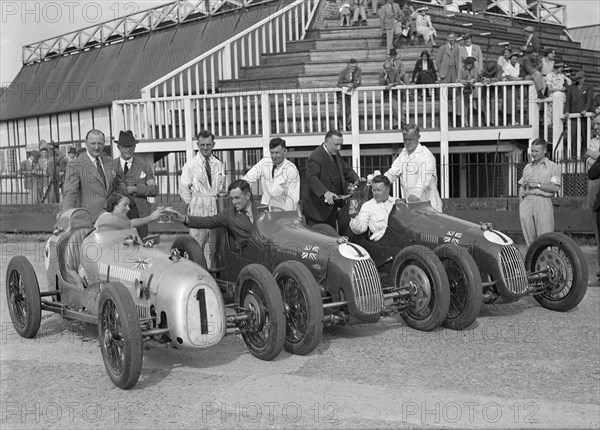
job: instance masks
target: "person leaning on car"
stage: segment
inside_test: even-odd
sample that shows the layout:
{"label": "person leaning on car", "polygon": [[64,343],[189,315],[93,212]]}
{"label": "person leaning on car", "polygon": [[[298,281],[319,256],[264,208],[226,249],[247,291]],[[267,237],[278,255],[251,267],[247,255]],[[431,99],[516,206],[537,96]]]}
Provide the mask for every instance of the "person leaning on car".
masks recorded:
{"label": "person leaning on car", "polygon": [[357,215],[354,208],[350,208],[350,228],[356,234],[362,234],[368,229],[372,235],[368,239],[375,241],[379,240],[384,235],[387,228],[389,214],[394,207],[395,199],[390,196],[391,182],[385,175],[377,175],[371,180],[372,188],[373,198],[364,203]]}
{"label": "person leaning on car", "polygon": [[560,167],[546,157],[547,143],[544,139],[538,138],[531,143],[531,155],[532,161],[525,166],[522,177],[519,181],[519,195],[521,199],[519,207],[519,216],[525,240],[527,244],[531,243],[535,238],[545,233],[554,232],[554,216],[551,198],[561,187],[561,174]]}
{"label": "person leaning on car", "polygon": [[250,185],[246,180],[238,179],[231,183],[228,188],[228,193],[233,205],[220,211],[217,215],[211,216],[186,216],[177,212],[173,212],[174,220],[176,221],[183,222],[185,226],[197,229],[213,229],[221,227],[226,227],[228,231],[232,234],[235,242],[232,247],[238,252],[246,246],[252,226],[257,217],[256,206],[258,205],[252,201],[252,194]]}

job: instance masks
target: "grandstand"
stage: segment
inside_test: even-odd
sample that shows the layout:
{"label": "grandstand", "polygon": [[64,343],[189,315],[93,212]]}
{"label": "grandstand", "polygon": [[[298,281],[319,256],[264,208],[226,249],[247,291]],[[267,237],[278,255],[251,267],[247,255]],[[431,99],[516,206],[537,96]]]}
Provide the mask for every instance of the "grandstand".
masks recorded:
{"label": "grandstand", "polygon": [[[217,147],[232,177],[258,160],[271,137],[279,136],[287,139],[291,158],[303,172],[305,160],[329,128],[340,128],[346,135],[343,154],[362,175],[389,166],[402,141],[389,103],[395,103],[406,120],[421,124],[422,140],[438,157],[440,188],[443,198],[515,197],[516,181],[529,142],[542,135],[556,144],[563,128],[559,118],[549,125],[545,111],[551,102],[537,100],[531,81],[503,82],[489,87],[477,86],[473,95],[481,100],[478,110],[467,112],[460,100],[461,84],[396,87],[397,99],[384,100],[384,89],[378,86],[377,76],[386,55],[377,18],[368,17],[368,26],[339,28],[335,3],[329,0],[294,0],[246,1],[238,8],[233,3],[181,0],[24,47],[22,71],[2,93],[0,129],[0,152],[3,171],[0,193],[13,196],[23,193],[16,171],[27,150],[45,138],[64,148],[82,141],[89,128],[100,128],[113,143],[120,130],[131,129],[141,141],[136,150],[155,161],[162,194],[174,194],[180,167],[195,150],[193,138],[200,129],[209,128],[218,136]],[[442,2],[412,2],[416,5],[427,4],[441,45],[449,31],[473,33],[473,42],[481,46],[485,60],[499,57],[504,41],[517,48],[523,44],[523,27],[533,25],[544,46],[556,48],[557,55],[575,70],[584,69],[597,90],[600,86],[600,52],[582,49],[570,36],[563,21],[564,11],[550,2],[509,1],[491,1],[478,13],[461,13]],[[350,113],[337,102],[337,75],[350,57],[356,57],[363,72],[363,86],[352,94]],[[578,163],[565,163],[565,173],[572,178],[562,194],[583,197],[587,181]],[[583,142],[571,142],[569,134],[554,150],[556,157],[575,151],[581,155]],[[403,46],[401,55],[409,73],[424,46]],[[589,118],[579,118],[579,125],[589,129]],[[347,130],[343,118],[348,114],[352,125]],[[422,97],[428,89],[433,96]]]}

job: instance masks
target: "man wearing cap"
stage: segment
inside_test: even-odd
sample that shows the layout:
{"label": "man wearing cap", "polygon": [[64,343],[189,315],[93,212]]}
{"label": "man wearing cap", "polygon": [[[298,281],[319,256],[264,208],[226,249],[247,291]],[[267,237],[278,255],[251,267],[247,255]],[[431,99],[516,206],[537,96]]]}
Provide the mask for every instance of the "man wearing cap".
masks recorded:
{"label": "man wearing cap", "polygon": [[545,233],[554,232],[554,216],[551,198],[561,187],[561,172],[559,166],[546,158],[547,143],[543,138],[538,138],[531,143],[531,155],[532,161],[526,165],[523,171],[523,175],[519,181],[519,195],[520,199],[519,216],[525,240],[528,245],[537,237]]}
{"label": "man wearing cap", "polygon": [[[572,114],[581,114],[582,117],[592,110],[592,105],[594,96],[592,87],[584,82],[586,77],[584,70],[580,70],[575,75],[573,79],[573,84],[567,87],[564,111],[565,115]],[[571,118],[571,139],[573,151],[577,149],[577,122],[578,118]],[[585,148],[587,144],[587,128],[582,118],[581,133],[581,138],[580,147]]]}
{"label": "man wearing cap", "polygon": [[[223,162],[213,155],[213,150],[215,145],[214,134],[207,130],[201,130],[197,136],[197,143],[199,151],[194,158],[186,162],[182,169],[179,188],[179,194],[188,207],[187,215],[196,216],[213,216],[217,214],[217,198],[218,192],[224,190],[225,173]],[[213,266],[213,257],[218,232],[204,228],[190,228],[190,235],[195,238],[203,249],[209,268]]]}
{"label": "man wearing cap", "polygon": [[82,207],[88,210],[94,223],[103,210],[106,199],[114,190],[114,181],[116,173],[111,167],[113,162],[111,158],[103,155],[105,146],[105,135],[101,130],[92,129],[87,133],[85,142],[86,152],[67,164],[67,171],[65,176],[64,193],[62,208],[63,212],[72,208]]}
{"label": "man wearing cap", "polygon": [[465,33],[462,38],[463,42],[459,49],[459,59],[460,63],[464,63],[464,59],[468,57],[474,57],[476,69],[480,71],[484,68],[482,51],[480,46],[472,43],[472,37],[470,33]]}
{"label": "man wearing cap", "polygon": [[532,26],[528,26],[523,29],[527,33],[526,39],[524,44],[521,48],[523,52],[526,56],[531,54],[533,52],[539,52],[540,48],[540,40],[538,36],[534,34],[534,29]]}
{"label": "man wearing cap", "polygon": [[509,57],[508,63],[504,65],[503,70],[503,80],[508,81],[515,81],[520,80],[520,65],[518,62],[519,52],[512,52]]}
{"label": "man wearing cap", "polygon": [[472,111],[472,107],[470,104],[471,97],[472,95],[474,105],[476,103],[479,95],[477,89],[472,86],[479,81],[479,77],[480,73],[475,64],[477,60],[473,57],[469,56],[463,60],[463,67],[460,69],[457,82],[464,85],[462,96],[464,108],[464,114],[462,120],[463,126],[469,126],[469,121]]}
{"label": "man wearing cap", "polygon": [[300,183],[299,173],[297,167],[290,161],[286,159],[287,152],[286,141],[280,138],[272,138],[269,144],[270,157],[265,156],[247,172],[243,179],[251,184],[260,181],[262,188],[262,204],[278,207],[284,210],[296,210],[299,201]]}
{"label": "man wearing cap", "polygon": [[459,48],[455,41],[456,37],[455,33],[450,32],[447,37],[447,43],[440,47],[436,55],[436,64],[439,71],[438,75],[441,82],[446,83],[452,83],[456,82],[458,76],[459,60]]}
{"label": "man wearing cap", "polygon": [[[128,196],[130,201],[130,209],[126,216],[130,219],[147,217],[152,212],[148,197],[155,197],[158,193],[158,189],[151,164],[134,155],[137,142],[131,130],[126,131],[120,131],[119,139],[115,141],[121,156],[113,161],[113,168],[116,173],[115,190]],[[142,226],[138,226],[137,230],[141,238],[148,236],[148,224]]]}

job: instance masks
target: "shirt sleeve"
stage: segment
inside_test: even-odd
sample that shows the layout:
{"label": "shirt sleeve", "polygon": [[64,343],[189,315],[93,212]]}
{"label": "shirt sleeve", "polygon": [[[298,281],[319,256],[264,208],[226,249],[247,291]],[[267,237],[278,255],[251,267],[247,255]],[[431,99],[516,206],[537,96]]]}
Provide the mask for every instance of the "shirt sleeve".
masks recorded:
{"label": "shirt sleeve", "polygon": [[258,163],[253,166],[244,176],[243,179],[250,183],[255,183],[260,180],[262,172],[263,159],[261,159]]}
{"label": "shirt sleeve", "polygon": [[392,182],[393,182],[402,174],[400,156],[399,156],[393,161],[392,165],[388,171],[383,174],[387,176],[391,183]]}
{"label": "shirt sleeve", "polygon": [[352,218],[350,221],[350,227],[352,231],[356,234],[360,234],[365,232],[368,228],[368,224],[370,219],[370,214],[368,210],[368,206],[365,204],[361,209],[356,217]]}
{"label": "shirt sleeve", "polygon": [[192,184],[192,170],[190,166],[189,162],[183,166],[182,171],[179,188],[179,194],[186,204],[186,205],[190,203],[192,195],[190,188],[191,183]]}
{"label": "shirt sleeve", "polygon": [[558,165],[554,165],[552,170],[552,174],[550,179],[550,183],[556,185],[560,187],[561,185],[561,173],[560,168]]}
{"label": "shirt sleeve", "polygon": [[300,197],[300,179],[299,174],[297,168],[289,168],[286,172],[287,176],[287,180],[289,185],[288,188],[288,195],[293,201],[297,207]]}

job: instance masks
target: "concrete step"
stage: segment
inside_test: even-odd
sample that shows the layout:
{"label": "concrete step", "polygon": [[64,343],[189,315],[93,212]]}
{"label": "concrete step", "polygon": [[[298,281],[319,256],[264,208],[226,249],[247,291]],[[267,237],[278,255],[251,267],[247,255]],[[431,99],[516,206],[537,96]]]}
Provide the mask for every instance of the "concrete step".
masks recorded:
{"label": "concrete step", "polygon": [[[377,48],[366,48],[358,49],[354,47],[347,47],[333,52],[329,50],[315,50],[305,53],[295,53],[269,54],[261,56],[261,66],[273,65],[296,64],[302,64],[310,62],[346,62],[350,58],[356,58],[359,62],[371,59],[381,60],[386,58],[386,50],[384,46]],[[401,49],[401,58],[414,63],[419,57],[422,50],[421,46],[411,46]]]}

